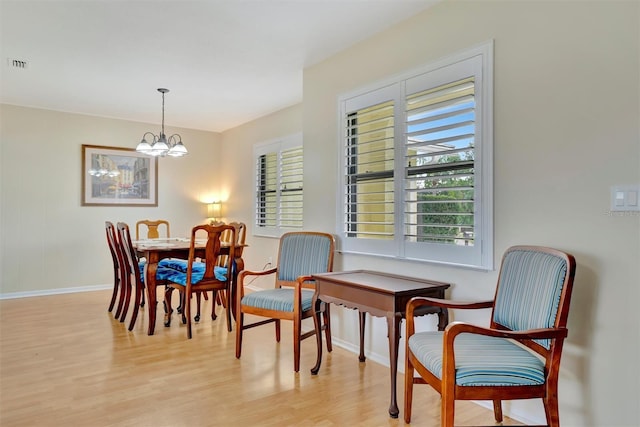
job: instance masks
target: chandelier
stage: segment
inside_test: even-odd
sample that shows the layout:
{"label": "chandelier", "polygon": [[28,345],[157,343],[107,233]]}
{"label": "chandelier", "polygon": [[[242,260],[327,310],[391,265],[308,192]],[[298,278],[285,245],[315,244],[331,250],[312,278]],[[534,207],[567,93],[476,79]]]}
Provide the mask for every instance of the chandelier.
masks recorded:
{"label": "chandelier", "polygon": [[[162,126],[160,134],[156,135],[151,132],[145,132],[141,141],[136,147],[136,151],[147,155],[156,156],[167,156],[180,157],[189,153],[182,142],[179,134],[174,134],[167,138],[164,132],[164,95],[170,90],[165,88],[159,88],[157,89],[162,95]],[[152,136],[152,141],[150,144],[146,139],[147,135]]]}

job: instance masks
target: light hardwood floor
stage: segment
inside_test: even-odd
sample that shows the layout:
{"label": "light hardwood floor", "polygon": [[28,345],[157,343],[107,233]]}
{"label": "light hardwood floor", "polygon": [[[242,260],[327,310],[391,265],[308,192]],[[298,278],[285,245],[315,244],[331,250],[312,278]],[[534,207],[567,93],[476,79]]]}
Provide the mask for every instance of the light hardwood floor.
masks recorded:
{"label": "light hardwood floor", "polygon": [[[293,373],[293,365],[290,322],[283,322],[283,337],[280,345],[275,342],[273,327],[266,326],[245,331],[243,354],[240,360],[234,357],[235,334],[226,332],[224,317],[211,322],[209,301],[203,307],[204,319],[194,326],[194,338],[188,341],[185,329],[175,314],[171,328],[162,326],[162,307],[158,307],[158,322],[155,336],[146,336],[147,314],[141,311],[134,331],[130,332],[107,311],[110,290],[0,301],[0,426],[365,426],[404,426],[402,419],[390,419],[387,413],[389,402],[389,369],[372,361],[359,363],[356,355],[335,346],[333,352],[325,355],[319,376],[312,376],[309,371],[315,362],[315,343],[312,338],[302,343],[301,372]],[[439,426],[439,396],[427,386],[415,386],[412,426]],[[494,424],[492,412],[471,402],[459,402],[455,419],[457,425]],[[399,404],[402,418],[402,375],[398,376]],[[519,425],[508,419],[504,425]]]}

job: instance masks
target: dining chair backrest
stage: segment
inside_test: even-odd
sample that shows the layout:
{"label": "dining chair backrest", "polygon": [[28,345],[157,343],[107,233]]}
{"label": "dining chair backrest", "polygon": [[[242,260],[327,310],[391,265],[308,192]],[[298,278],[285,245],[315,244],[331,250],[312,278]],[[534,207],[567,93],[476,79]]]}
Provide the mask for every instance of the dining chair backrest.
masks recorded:
{"label": "dining chair backrest", "polygon": [[118,239],[124,261],[123,272],[123,277],[126,277],[127,282],[126,284],[129,288],[133,287],[135,291],[135,299],[134,308],[128,329],[132,330],[135,324],[137,317],[144,290],[144,279],[141,270],[145,267],[140,265],[133,245],[129,228],[127,224],[123,222],[118,222],[117,226],[118,234]]}
{"label": "dining chair backrest", "polygon": [[[204,254],[201,260],[205,265],[205,272],[202,280],[211,279],[216,279],[214,272],[216,266],[227,267],[229,272],[231,271],[231,264],[228,258],[234,259],[236,232],[232,226],[224,225],[201,225],[193,227],[191,235],[191,239],[189,257],[188,261],[190,265],[196,261],[195,246],[198,236],[206,235],[206,244]],[[229,254],[223,265],[219,265],[219,261],[221,257],[221,246],[224,241],[222,237],[224,233],[229,233]],[[228,280],[230,280],[230,274],[228,274]]]}
{"label": "dining chair backrest", "polygon": [[148,220],[141,220],[136,223],[136,240],[140,240],[141,236],[140,229],[143,225],[147,227],[147,239],[155,239],[160,237],[160,233],[159,229],[160,225],[165,227],[166,235],[163,237],[170,238],[170,226],[168,220],[154,220],[156,221]]}
{"label": "dining chair backrest", "polygon": [[117,223],[118,235],[124,256],[125,262],[125,272],[133,276],[136,282],[142,282],[142,277],[138,265],[138,261],[131,237],[130,231],[128,225],[123,222]]}
{"label": "dining chair backrest", "polygon": [[113,223],[109,221],[105,221],[106,236],[109,250],[112,258],[114,275],[114,286],[110,303],[108,309],[109,313],[113,310],[118,293],[120,291],[122,279],[121,278],[122,261],[120,251],[117,240],[115,227]]}
{"label": "dining chair backrest", "polygon": [[[235,229],[235,254],[236,258],[242,256],[242,250],[245,244],[246,234],[246,225],[241,222],[232,222],[228,224]],[[231,230],[227,228],[221,235],[221,241],[225,243],[231,243],[233,238]],[[218,261],[218,266],[224,266],[227,262],[228,255],[222,255]],[[217,225],[224,225],[224,223],[217,223]]]}
{"label": "dining chair backrest", "polygon": [[[218,290],[224,292],[224,301],[230,301],[231,285],[233,281],[233,263],[235,256],[236,229],[229,225],[217,225],[205,224],[193,227],[191,233],[189,254],[187,260],[173,260],[166,264],[173,271],[165,277],[167,281],[167,289],[165,293],[165,304],[168,314],[165,326],[170,325],[171,307],[171,291],[176,288],[183,295],[184,307],[182,314],[183,322],[187,324],[187,337],[192,339],[191,306],[191,294],[201,292],[214,291],[213,298],[215,302]],[[222,257],[223,247],[222,234],[230,232],[229,243],[224,247],[229,249],[224,266],[218,263]],[[231,331],[231,309],[230,304],[226,304],[227,331]],[[206,235],[206,243],[203,251],[199,243],[203,240]],[[198,307],[198,321],[200,312]],[[215,313],[211,316],[215,320]],[[216,303],[212,302],[214,309]]]}

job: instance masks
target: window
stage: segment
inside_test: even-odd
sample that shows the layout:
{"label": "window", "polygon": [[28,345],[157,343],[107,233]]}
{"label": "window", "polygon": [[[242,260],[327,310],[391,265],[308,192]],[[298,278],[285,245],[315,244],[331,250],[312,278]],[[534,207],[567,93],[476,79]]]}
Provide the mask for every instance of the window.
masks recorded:
{"label": "window", "polygon": [[254,234],[266,236],[279,236],[285,231],[302,228],[303,222],[303,155],[302,138],[300,134],[279,140],[254,146],[256,187],[255,206],[255,223]]}
{"label": "window", "polygon": [[342,121],[342,176],[339,193],[344,198],[338,203],[343,251],[470,266],[488,269],[493,268],[492,177],[492,44],[486,45],[361,92],[341,97],[340,106]]}

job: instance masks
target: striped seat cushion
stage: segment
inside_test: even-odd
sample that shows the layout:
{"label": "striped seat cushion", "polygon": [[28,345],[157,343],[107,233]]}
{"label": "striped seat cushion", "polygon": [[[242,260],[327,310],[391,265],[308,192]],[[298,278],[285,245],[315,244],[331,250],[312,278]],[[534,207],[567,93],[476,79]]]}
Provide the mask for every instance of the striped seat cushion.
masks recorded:
{"label": "striped seat cushion", "polygon": [[[456,384],[463,386],[492,386],[539,385],[545,383],[544,370],[544,362],[532,352],[508,339],[465,333],[456,336],[454,343],[456,370]],[[409,348],[422,365],[437,377],[442,379],[442,365],[443,331],[417,333],[409,338]]]}
{"label": "striped seat cushion", "polygon": [[[287,312],[293,312],[294,300],[294,289],[290,288],[279,288],[262,291],[258,291],[247,294],[242,299],[242,305],[258,308]],[[302,289],[302,311],[311,309],[314,290]]]}

